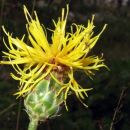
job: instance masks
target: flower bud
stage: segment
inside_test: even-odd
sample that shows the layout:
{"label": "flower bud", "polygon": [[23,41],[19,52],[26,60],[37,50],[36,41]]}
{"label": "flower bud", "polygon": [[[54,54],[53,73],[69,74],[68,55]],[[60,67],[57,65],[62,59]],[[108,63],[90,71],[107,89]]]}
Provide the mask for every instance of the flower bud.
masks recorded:
{"label": "flower bud", "polygon": [[62,92],[58,97],[57,94],[57,93],[60,87],[54,80],[47,80],[43,79],[43,80],[39,82],[39,83],[27,96],[24,101],[24,104],[27,112],[30,118],[30,120],[37,119],[39,121],[44,121],[49,118],[56,116],[60,109],[61,105],[62,102],[63,104],[63,101],[64,97]]}

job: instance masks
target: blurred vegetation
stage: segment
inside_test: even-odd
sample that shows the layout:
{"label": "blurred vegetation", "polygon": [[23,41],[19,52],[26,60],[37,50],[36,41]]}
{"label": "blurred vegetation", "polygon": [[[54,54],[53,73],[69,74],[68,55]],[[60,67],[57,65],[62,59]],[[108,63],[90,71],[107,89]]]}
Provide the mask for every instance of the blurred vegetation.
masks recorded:
{"label": "blurred vegetation", "polygon": [[[69,97],[68,101],[69,111],[67,112],[64,107],[62,111],[61,110],[62,115],[54,119],[48,120],[44,123],[40,123],[38,130],[58,130],[56,129],[63,130],[112,130],[110,127],[113,121],[113,130],[130,130],[130,110],[129,112],[130,104],[130,49],[130,15],[129,2],[124,6],[117,2],[114,6],[97,3],[98,0],[90,4],[89,4],[84,0],[65,0],[67,1],[59,0],[9,0],[11,1],[4,0],[0,0],[0,24],[5,26],[5,27],[9,32],[13,32],[13,36],[23,37],[21,36],[26,33],[25,22],[26,24],[25,18],[23,12],[23,4],[25,4],[29,9],[31,13],[33,9],[36,9],[40,20],[46,28],[54,28],[52,23],[52,19],[57,20],[57,17],[60,16],[61,9],[66,6],[68,2],[70,6],[70,10],[68,18],[67,30],[69,30],[69,25],[72,23],[77,23],[86,25],[88,19],[91,19],[93,13],[95,16],[95,32],[99,32],[105,23],[109,24],[107,28],[96,45],[94,49],[91,53],[99,56],[103,53],[106,65],[110,68],[110,71],[103,69],[95,74],[92,80],[82,73],[78,72],[74,75],[83,86],[91,87],[95,88],[89,93],[89,97],[85,100],[89,107],[85,108],[74,96]],[[11,78],[9,73],[13,71],[10,66],[0,66],[1,75],[0,76],[0,130],[26,130],[29,121],[26,113],[24,109],[22,99],[15,99],[16,97],[12,95],[17,91],[18,82]],[[3,37],[7,38],[0,27],[0,49],[1,51],[6,49],[3,43]],[[48,31],[48,38],[50,39],[52,33]],[[114,118],[114,114],[116,115]],[[114,5],[113,3],[110,4]]]}

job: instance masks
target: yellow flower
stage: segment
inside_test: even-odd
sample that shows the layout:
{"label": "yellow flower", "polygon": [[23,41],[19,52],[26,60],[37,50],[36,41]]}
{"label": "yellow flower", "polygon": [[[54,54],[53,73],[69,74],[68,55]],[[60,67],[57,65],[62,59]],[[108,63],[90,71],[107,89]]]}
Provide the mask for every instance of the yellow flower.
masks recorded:
{"label": "yellow flower", "polygon": [[103,59],[96,56],[88,56],[88,54],[94,46],[102,33],[106,27],[105,24],[102,30],[97,36],[93,36],[94,32],[94,26],[93,22],[94,16],[93,16],[91,22],[89,19],[87,27],[81,25],[71,24],[71,32],[69,33],[65,31],[67,18],[68,14],[68,5],[66,13],[64,9],[62,9],[62,14],[58,21],[58,22],[53,21],[55,28],[52,32],[53,32],[51,39],[52,39],[51,43],[48,42],[47,37],[46,31],[44,26],[40,24],[38,17],[36,12],[34,10],[35,18],[32,18],[26,7],[24,5],[24,11],[27,22],[26,26],[28,34],[29,43],[25,43],[24,40],[25,34],[22,39],[17,38],[13,38],[11,34],[7,32],[3,26],[4,31],[8,37],[9,46],[4,42],[9,52],[3,52],[4,56],[7,60],[1,61],[1,64],[8,64],[12,65],[16,72],[16,75],[11,73],[11,75],[15,80],[19,80],[20,82],[19,90],[16,94],[20,96],[24,96],[24,95],[29,93],[42,79],[46,79],[49,77],[53,78],[53,79],[62,86],[58,94],[64,91],[65,95],[64,100],[66,101],[68,95],[70,91],[73,91],[80,100],[85,98],[87,95],[87,91],[91,90],[91,88],[84,89],[78,84],[74,78],[73,74],[75,70],[82,70],[89,76],[93,75],[93,70],[99,70],[100,67],[106,67],[103,62]]}

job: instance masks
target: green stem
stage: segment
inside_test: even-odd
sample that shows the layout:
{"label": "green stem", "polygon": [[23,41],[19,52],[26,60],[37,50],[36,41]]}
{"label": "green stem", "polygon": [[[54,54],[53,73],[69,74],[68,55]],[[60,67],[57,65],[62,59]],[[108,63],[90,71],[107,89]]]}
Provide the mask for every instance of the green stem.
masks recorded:
{"label": "green stem", "polygon": [[36,130],[38,125],[38,120],[31,120],[28,127],[28,130]]}

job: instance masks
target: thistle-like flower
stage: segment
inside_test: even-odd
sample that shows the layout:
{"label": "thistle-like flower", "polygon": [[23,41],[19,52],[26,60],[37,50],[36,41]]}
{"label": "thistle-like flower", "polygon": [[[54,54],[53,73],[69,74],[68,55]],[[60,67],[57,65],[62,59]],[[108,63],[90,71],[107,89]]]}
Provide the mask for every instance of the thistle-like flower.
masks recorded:
{"label": "thistle-like flower", "polygon": [[90,56],[88,54],[95,45],[100,36],[106,27],[105,24],[103,28],[100,33],[94,36],[93,37],[94,33],[93,29],[95,27],[93,23],[94,17],[93,15],[92,20],[88,20],[87,26],[72,24],[71,27],[71,32],[65,32],[68,13],[68,5],[65,13],[65,9],[62,9],[62,14],[58,21],[59,22],[53,21],[55,28],[52,32],[51,43],[48,42],[47,37],[46,30],[44,26],[40,24],[38,17],[36,12],[34,10],[35,18],[32,17],[24,5],[24,11],[27,22],[26,26],[28,34],[29,43],[25,43],[24,39],[25,35],[23,35],[22,39],[17,38],[13,38],[11,34],[6,31],[3,26],[3,29],[7,36],[9,45],[4,42],[9,52],[3,52],[4,56],[6,60],[0,62],[2,64],[9,64],[13,67],[16,72],[16,74],[11,73],[11,76],[16,80],[20,80],[19,91],[15,94],[19,96],[24,96],[29,94],[43,79],[53,79],[60,87],[57,92],[57,96],[64,92],[64,101],[66,102],[67,97],[70,91],[74,92],[81,102],[87,95],[87,91],[91,90],[91,88],[87,88],[83,89],[77,82],[74,77],[74,70],[82,70],[89,76],[93,75],[93,70],[99,70],[100,67],[106,67],[104,63],[102,57],[94,56]]}

